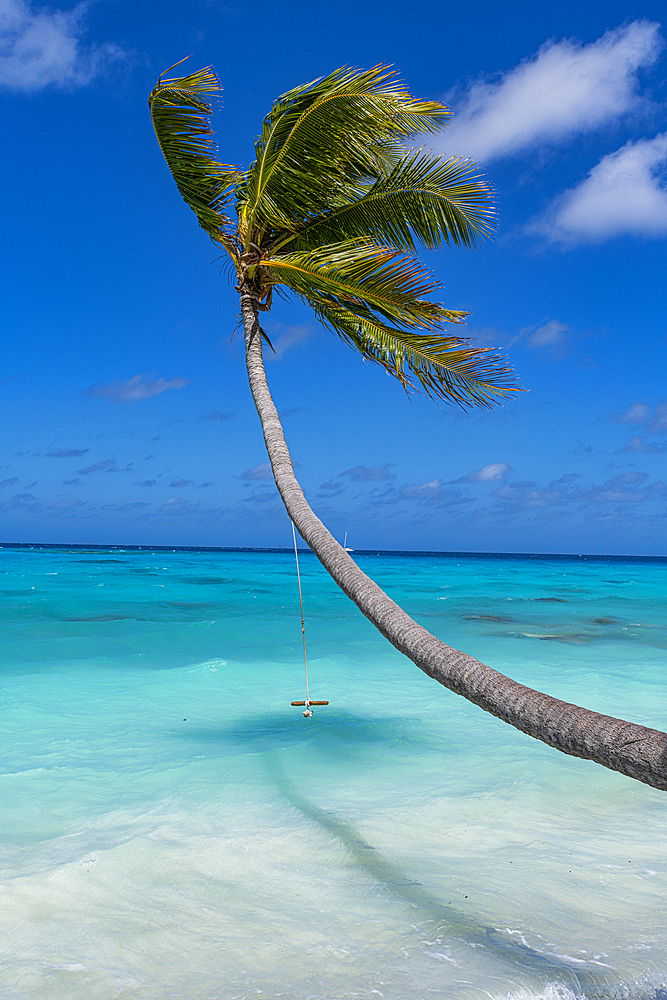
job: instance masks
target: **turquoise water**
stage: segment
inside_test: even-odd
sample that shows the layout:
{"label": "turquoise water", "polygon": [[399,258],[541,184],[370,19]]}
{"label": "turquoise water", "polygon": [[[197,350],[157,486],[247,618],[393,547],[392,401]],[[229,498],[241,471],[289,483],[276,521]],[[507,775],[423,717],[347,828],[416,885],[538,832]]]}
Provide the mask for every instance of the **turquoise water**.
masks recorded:
{"label": "turquoise water", "polygon": [[[290,553],[5,547],[0,550],[2,697],[0,995],[9,998],[238,1000],[261,996],[303,1000],[465,998],[667,997],[667,795],[592,764],[565,756],[517,732],[437,685],[391,648],[331,582],[312,554],[301,559],[312,697],[331,701],[308,721],[289,702],[304,697],[295,565]],[[519,680],[561,698],[658,728],[666,729],[667,561],[354,554],[359,565],[434,634]]]}

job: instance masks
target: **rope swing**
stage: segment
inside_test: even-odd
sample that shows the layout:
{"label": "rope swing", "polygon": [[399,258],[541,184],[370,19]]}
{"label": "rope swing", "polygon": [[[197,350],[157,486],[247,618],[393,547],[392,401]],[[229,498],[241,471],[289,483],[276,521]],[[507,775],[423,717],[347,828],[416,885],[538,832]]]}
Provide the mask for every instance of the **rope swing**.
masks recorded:
{"label": "rope swing", "polygon": [[292,701],[290,705],[304,707],[303,717],[308,718],[312,717],[313,713],[309,706],[314,705],[328,705],[329,701],[310,701],[309,695],[307,661],[305,632],[305,624],[303,610],[302,594],[299,565],[297,543],[294,523],[292,521],[292,527],[298,584],[300,607],[303,648],[305,679],[305,701]]}

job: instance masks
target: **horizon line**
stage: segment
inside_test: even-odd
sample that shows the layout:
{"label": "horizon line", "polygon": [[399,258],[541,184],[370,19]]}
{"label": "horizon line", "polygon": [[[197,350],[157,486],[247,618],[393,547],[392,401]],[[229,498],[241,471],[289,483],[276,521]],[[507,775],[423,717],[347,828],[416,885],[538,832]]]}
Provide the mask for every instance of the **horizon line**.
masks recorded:
{"label": "horizon line", "polygon": [[[357,555],[365,555],[470,557],[570,559],[602,559],[667,561],[667,555],[648,555],[621,553],[593,553],[497,552],[482,550],[473,550],[383,549],[375,547],[368,549],[357,549],[351,550]],[[194,545],[166,545],[62,542],[58,543],[36,542],[0,542],[0,550],[4,548],[49,549],[85,549],[142,551],[151,550],[161,551],[244,552],[283,554],[293,552],[292,546],[216,546]],[[315,554],[309,546],[297,549],[302,554]]]}

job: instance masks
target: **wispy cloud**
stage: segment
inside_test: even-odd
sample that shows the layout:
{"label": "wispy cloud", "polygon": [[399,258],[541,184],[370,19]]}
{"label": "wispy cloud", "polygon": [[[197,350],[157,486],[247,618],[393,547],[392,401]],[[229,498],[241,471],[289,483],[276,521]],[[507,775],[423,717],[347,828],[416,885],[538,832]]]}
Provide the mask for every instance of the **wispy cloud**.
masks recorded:
{"label": "wispy cloud", "polygon": [[564,349],[573,340],[573,331],[571,327],[555,319],[548,319],[538,324],[521,328],[518,333],[512,335],[506,331],[490,328],[471,328],[469,335],[475,342],[475,346],[491,346],[507,349],[519,346],[526,348],[532,351],[542,351],[542,358],[550,358],[554,360],[561,357]]}
{"label": "wispy cloud", "polygon": [[575,40],[548,41],[538,52],[492,82],[479,80],[472,83],[459,101],[453,101],[456,113],[451,129],[440,139],[439,151],[484,160],[506,156],[543,144],[561,142],[596,129],[630,111],[639,102],[637,72],[655,61],[663,45],[659,24],[643,20],[608,31],[594,43],[583,45]]}
{"label": "wispy cloud", "polygon": [[67,449],[59,448],[57,449],[53,449],[45,453],[47,457],[62,458],[81,457],[89,452],[91,449]]}
{"label": "wispy cloud", "polygon": [[144,381],[148,376],[139,374],[126,381],[115,381],[87,389],[85,395],[101,398],[113,403],[125,402],[133,403],[159,395],[167,390],[184,388],[190,384],[190,380],[186,378],[175,378],[168,380],[161,378],[152,381]]}
{"label": "wispy cloud", "polygon": [[667,452],[667,441],[657,442],[648,442],[645,436],[633,435],[620,450],[620,453],[630,453],[661,454]]}
{"label": "wispy cloud", "polygon": [[0,87],[27,92],[33,92],[49,86],[72,88],[86,85],[112,63],[126,56],[119,46],[108,42],[101,45],[85,44],[82,40],[85,30],[84,20],[89,4],[81,2],[69,10],[60,10],[45,6],[37,7],[24,0],[0,0]]}
{"label": "wispy cloud", "polygon": [[562,346],[565,340],[565,336],[570,329],[568,325],[561,323],[556,320],[552,320],[547,322],[533,331],[527,334],[527,344],[530,349],[548,348],[553,349]]}
{"label": "wispy cloud", "polygon": [[386,463],[377,467],[368,467],[359,465],[341,472],[339,477],[349,477],[352,481],[359,482],[372,482],[393,480],[397,477],[388,470],[393,466],[393,463]]}
{"label": "wispy cloud", "polygon": [[657,405],[648,424],[648,430],[652,433],[660,433],[667,432],[667,400],[664,400],[657,404]]}
{"label": "wispy cloud", "polygon": [[667,131],[653,138],[629,142],[621,148],[603,157],[580,184],[558,197],[542,216],[529,223],[526,231],[545,236],[551,241],[565,244],[594,243],[622,235],[630,235],[655,238],[667,236],[667,188],[664,177],[667,160]]}
{"label": "wispy cloud", "polygon": [[115,471],[115,463],[113,459],[107,459],[109,460],[104,460],[82,469],[78,470],[78,475],[85,475],[103,471]]}
{"label": "wispy cloud", "polygon": [[73,499],[64,499],[55,503],[50,505],[47,510],[62,511],[72,510],[83,505],[86,502],[81,500],[72,498]]}
{"label": "wispy cloud", "polygon": [[511,519],[521,514],[539,518],[556,516],[562,514],[584,513],[587,517],[633,520],[634,514],[629,513],[643,505],[657,502],[664,503],[667,487],[661,480],[648,483],[648,473],[632,471],[615,476],[603,483],[577,488],[573,485],[580,477],[576,474],[565,474],[544,488],[533,482],[519,482],[503,484],[493,491],[496,505],[483,511],[478,509],[475,515],[494,516],[501,520]]}
{"label": "wispy cloud", "polygon": [[473,502],[473,498],[467,496],[459,490],[448,488],[439,477],[428,482],[407,484],[399,489],[392,487],[388,488],[384,493],[374,496],[370,502],[372,506],[378,505],[417,504],[424,508],[435,508],[456,507]]}
{"label": "wispy cloud", "polygon": [[[18,382],[21,382],[25,380],[25,373],[17,373],[17,374],[0,379],[0,386]],[[0,39],[0,45],[1,43],[1,37]],[[0,14],[1,17],[1,11]]]}
{"label": "wispy cloud", "polygon": [[150,506],[150,502],[127,502],[122,504],[107,504],[103,505],[102,510],[112,510],[120,512],[128,512]]}
{"label": "wispy cloud", "polygon": [[162,504],[158,510],[158,514],[164,516],[195,517],[200,520],[217,520],[224,512],[223,508],[202,508],[200,504],[189,502],[181,498],[176,497],[172,497]]}
{"label": "wispy cloud", "polygon": [[567,491],[568,477],[562,477],[547,487],[540,487],[535,483],[526,481],[509,484],[504,484],[495,490],[493,495],[502,502],[505,513],[559,506],[564,506],[572,500],[572,495]]}
{"label": "wispy cloud", "polygon": [[0,489],[4,488],[15,483],[19,481],[18,477],[14,477],[3,479],[5,480],[0,480]]}
{"label": "wispy cloud", "polygon": [[401,488],[399,495],[403,498],[408,498],[429,499],[437,495],[440,491],[442,483],[441,479],[437,478],[431,481],[418,484],[409,484]]}
{"label": "wispy cloud", "polygon": [[266,462],[244,471],[239,477],[240,479],[247,480],[272,480],[273,477],[271,469],[270,463]]}
{"label": "wispy cloud", "polygon": [[252,493],[242,499],[242,503],[263,504],[276,501],[277,494],[273,492],[260,492],[258,493]]}
{"label": "wispy cloud", "polygon": [[271,338],[275,354],[269,350],[267,353],[267,359],[280,360],[287,351],[292,348],[304,343],[310,339],[313,333],[313,327],[309,325],[293,325],[282,328],[278,327],[281,331],[277,337],[272,334]]}
{"label": "wispy cloud", "polygon": [[42,506],[38,498],[29,493],[23,493],[21,494],[15,494],[11,500],[5,501],[0,504],[0,511],[25,510],[31,513],[38,513],[42,510]]}
{"label": "wispy cloud", "polygon": [[650,409],[648,405],[639,401],[630,405],[626,410],[621,413],[616,413],[611,415],[610,419],[619,423],[626,423],[641,424],[645,423],[648,419]]}
{"label": "wispy cloud", "polygon": [[193,485],[193,481],[183,479],[179,479],[174,481],[169,484],[171,488],[182,488]]}
{"label": "wispy cloud", "polygon": [[543,322],[536,326],[524,327],[505,344],[508,349],[520,345],[531,351],[537,351],[541,352],[540,356],[543,360],[556,361],[561,359],[573,338],[573,330],[567,325],[554,319]]}
{"label": "wispy cloud", "polygon": [[552,482],[551,486],[561,486],[570,484],[574,482],[580,478],[580,474],[574,473],[567,473],[562,475],[557,479]]}
{"label": "wispy cloud", "polygon": [[319,485],[319,490],[322,491],[318,496],[323,497],[330,498],[344,491],[348,488],[343,484],[332,479]]}
{"label": "wispy cloud", "polygon": [[628,423],[638,425],[644,425],[648,433],[655,434],[667,433],[667,399],[663,399],[652,409],[650,405],[639,401],[630,405],[624,412],[612,414],[609,419],[618,423]]}
{"label": "wispy cloud", "polygon": [[649,477],[647,473],[639,472],[628,472],[612,478],[599,486],[595,486],[579,491],[576,498],[580,502],[596,504],[612,503],[617,504],[637,504],[652,500],[662,499],[667,492],[667,488],[662,481],[656,481],[648,485],[644,485]]}
{"label": "wispy cloud", "polygon": [[495,462],[478,469],[473,470],[466,475],[451,482],[456,484],[471,483],[480,483],[500,480],[504,478],[514,470],[507,463]]}
{"label": "wispy cloud", "polygon": [[198,419],[202,421],[207,420],[227,421],[235,418],[237,415],[233,412],[213,411],[206,414],[201,415]]}

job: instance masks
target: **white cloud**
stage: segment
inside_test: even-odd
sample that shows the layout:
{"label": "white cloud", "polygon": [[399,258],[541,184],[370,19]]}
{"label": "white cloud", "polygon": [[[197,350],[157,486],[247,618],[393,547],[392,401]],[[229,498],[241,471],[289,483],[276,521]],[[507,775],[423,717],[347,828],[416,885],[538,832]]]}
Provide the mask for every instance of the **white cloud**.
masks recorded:
{"label": "white cloud", "polygon": [[648,442],[645,437],[638,435],[633,435],[626,443],[622,449],[620,449],[621,452],[655,454],[661,454],[667,451],[667,442]]}
{"label": "white cloud", "polygon": [[199,508],[199,505],[195,505],[181,498],[176,497],[172,497],[160,506],[159,513],[172,514],[179,514],[196,512]]}
{"label": "white cloud", "polygon": [[505,463],[491,463],[480,469],[473,470],[465,476],[452,482],[456,483],[490,482],[503,479],[508,474],[512,471],[511,467]]}
{"label": "white cloud", "polygon": [[166,515],[173,516],[197,517],[199,521],[208,520],[216,520],[220,517],[223,510],[222,508],[202,508],[200,504],[191,503],[181,498],[175,497],[171,497],[158,508],[157,515],[152,516]]}
{"label": "white cloud", "polygon": [[[313,332],[313,328],[308,325],[293,325],[285,327],[278,337],[274,340],[272,337],[272,343],[275,354],[268,350],[266,354],[267,359],[279,360],[288,350],[309,340]],[[276,328],[281,329],[283,325],[280,325]]]}
{"label": "white cloud", "polygon": [[494,491],[494,495],[506,504],[507,508],[515,511],[562,506],[568,502],[569,496],[563,488],[564,484],[557,481],[547,488],[539,488],[535,483],[523,482],[512,484],[505,484]]}
{"label": "white cloud", "polygon": [[651,433],[662,433],[667,432],[667,400],[662,400],[656,407],[652,417],[648,428]]}
{"label": "white cloud", "polygon": [[655,407],[652,413],[649,405],[642,402],[633,403],[622,413],[611,414],[610,419],[618,423],[646,424],[649,433],[656,434],[667,432],[667,399],[662,399]]}
{"label": "white cloud", "polygon": [[634,504],[663,499],[667,489],[662,481],[653,482],[647,486],[643,486],[649,474],[638,472],[629,472],[613,478],[600,486],[594,486],[581,491],[575,496],[579,502],[595,504],[614,503],[623,504],[627,503]]}
{"label": "white cloud", "polygon": [[433,479],[435,480],[419,484],[410,484],[403,487],[400,492],[400,497],[411,498],[431,498],[439,493],[441,486],[441,479]]}
{"label": "white cloud", "polygon": [[540,327],[529,335],[527,339],[528,346],[532,349],[548,347],[551,348],[562,345],[565,339],[565,334],[570,330],[568,326],[555,320],[551,320]]}
{"label": "white cloud", "polygon": [[459,105],[451,128],[438,142],[438,152],[484,160],[515,154],[529,147],[566,140],[576,135],[594,130],[627,112],[639,102],[637,72],[655,61],[663,45],[658,23],[637,21],[607,32],[596,42],[584,45],[572,40],[549,41],[533,56],[502,75],[497,82],[478,81],[471,84]]}
{"label": "white cloud", "polygon": [[640,424],[644,423],[648,420],[649,412],[649,405],[638,401],[630,405],[623,413],[617,414],[613,414],[610,419],[620,423],[633,423]]}
{"label": "white cloud", "polygon": [[87,84],[110,63],[124,57],[122,49],[110,42],[99,46],[82,44],[83,19],[89,5],[83,1],[70,10],[60,10],[47,7],[34,7],[26,0],[0,0],[0,87],[31,92],[48,86],[75,87]]}
{"label": "white cloud", "polygon": [[344,471],[339,474],[342,477],[349,477],[356,482],[372,482],[396,479],[395,475],[387,471],[392,467],[393,463],[387,463],[377,467],[367,467],[359,465]]}
{"label": "white cloud", "polygon": [[246,480],[272,480],[273,478],[271,467],[269,462],[264,462],[250,469],[245,470],[240,476],[239,478]]}
{"label": "white cloud", "polygon": [[620,149],[605,156],[579,185],[560,196],[541,218],[529,225],[529,231],[539,233],[554,241],[565,243],[597,242],[624,234],[656,238],[667,235],[667,185],[664,180],[667,164],[667,131],[653,138],[628,143]]}
{"label": "white cloud", "polygon": [[190,379],[176,378],[169,380],[161,378],[152,382],[142,381],[146,376],[139,374],[126,381],[113,381],[107,384],[89,388],[85,394],[89,396],[103,398],[110,402],[135,402],[158,395],[167,390],[182,388],[190,384]]}

